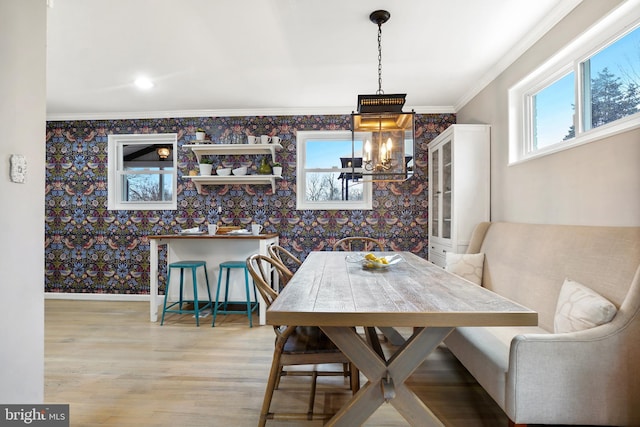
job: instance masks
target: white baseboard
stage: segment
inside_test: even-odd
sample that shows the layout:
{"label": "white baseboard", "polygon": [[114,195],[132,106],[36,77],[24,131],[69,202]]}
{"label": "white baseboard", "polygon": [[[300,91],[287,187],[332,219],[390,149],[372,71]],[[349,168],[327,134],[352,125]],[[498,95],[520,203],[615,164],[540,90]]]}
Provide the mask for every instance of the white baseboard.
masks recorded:
{"label": "white baseboard", "polygon": [[86,293],[67,293],[45,292],[44,297],[46,299],[82,300],[109,301],[144,301],[149,302],[150,298],[150,295],[120,294],[108,294]]}

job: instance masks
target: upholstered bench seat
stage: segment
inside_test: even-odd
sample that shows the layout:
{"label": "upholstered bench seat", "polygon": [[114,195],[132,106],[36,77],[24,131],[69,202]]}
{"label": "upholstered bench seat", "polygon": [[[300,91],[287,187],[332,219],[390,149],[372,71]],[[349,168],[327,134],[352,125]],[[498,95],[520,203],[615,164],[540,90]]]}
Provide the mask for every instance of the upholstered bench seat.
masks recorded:
{"label": "upholstered bench seat", "polygon": [[[472,327],[457,328],[445,339],[445,344],[505,412],[514,424],[573,425],[640,425],[640,356],[640,227],[619,227],[529,224],[496,222],[478,224],[471,238],[464,265],[471,281],[536,311],[539,319],[538,327]],[[447,269],[455,273],[460,254],[452,254]],[[482,275],[475,280],[475,266],[480,268]]]}

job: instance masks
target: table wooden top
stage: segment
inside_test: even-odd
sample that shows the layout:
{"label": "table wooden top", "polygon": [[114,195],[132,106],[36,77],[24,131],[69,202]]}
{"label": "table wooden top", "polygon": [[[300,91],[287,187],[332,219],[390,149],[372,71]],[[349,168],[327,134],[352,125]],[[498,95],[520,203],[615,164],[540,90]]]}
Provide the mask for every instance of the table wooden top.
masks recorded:
{"label": "table wooden top", "polygon": [[160,235],[149,235],[148,238],[151,239],[259,239],[257,240],[266,239],[270,239],[275,237],[279,237],[277,233],[268,233],[256,235],[248,234],[222,234],[210,235],[206,233],[202,234],[182,234]]}
{"label": "table wooden top", "polygon": [[[322,326],[399,326],[415,327],[442,326],[446,327],[467,326],[537,326],[537,313],[486,289],[460,278],[409,252],[400,252],[405,261],[384,269],[365,269],[361,264],[349,262],[345,259],[349,252],[311,252],[292,279],[267,311],[267,323],[277,325]],[[390,252],[381,254],[397,254]]]}

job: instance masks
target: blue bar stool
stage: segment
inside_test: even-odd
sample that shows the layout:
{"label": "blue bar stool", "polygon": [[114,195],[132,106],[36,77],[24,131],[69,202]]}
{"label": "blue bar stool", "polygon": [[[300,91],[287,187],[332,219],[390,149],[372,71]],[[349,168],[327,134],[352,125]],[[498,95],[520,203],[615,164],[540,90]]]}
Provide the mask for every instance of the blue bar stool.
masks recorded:
{"label": "blue bar stool", "polygon": [[[180,314],[189,313],[194,313],[197,326],[199,326],[199,311],[212,307],[212,301],[206,265],[206,261],[192,260],[186,260],[168,264],[167,280],[165,294],[161,325],[163,325],[166,313],[176,313]],[[180,288],[179,301],[167,305],[171,275],[172,269],[180,269]],[[205,275],[208,298],[208,303],[200,309],[199,305],[196,274],[199,267],[203,267]],[[184,269],[191,269],[192,274],[193,294],[193,301],[189,300],[183,300]],[[193,310],[183,309],[183,304],[193,302]],[[171,309],[178,304],[179,309]]]}
{"label": "blue bar stool", "polygon": [[[252,301],[249,285],[249,276],[245,261],[228,261],[220,264],[220,268],[219,272],[215,303],[213,307],[213,316],[212,327],[214,327],[216,319],[218,313],[225,314],[241,314],[246,313],[248,317],[250,327],[252,327],[252,312],[258,308],[259,304],[257,299],[257,295],[255,283],[253,283],[254,295],[256,300]],[[228,304],[244,304],[245,301],[228,301],[229,289],[229,282],[231,269],[243,269],[245,278],[246,308],[246,310],[228,310],[227,308]],[[219,302],[219,297],[223,272],[226,271],[225,293],[224,302]]]}

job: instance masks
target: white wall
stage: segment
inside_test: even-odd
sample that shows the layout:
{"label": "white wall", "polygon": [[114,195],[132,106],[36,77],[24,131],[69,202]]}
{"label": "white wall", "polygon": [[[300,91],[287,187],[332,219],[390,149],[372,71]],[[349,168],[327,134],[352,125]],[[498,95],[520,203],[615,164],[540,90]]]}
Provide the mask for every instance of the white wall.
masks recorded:
{"label": "white wall", "polygon": [[[46,0],[0,0],[0,198],[2,202],[0,215],[0,403],[42,403],[44,391],[44,200],[46,93],[45,89],[46,59]],[[23,184],[11,183],[9,177],[9,160],[11,154],[23,154],[28,162],[27,182]]]}
{"label": "white wall", "polygon": [[509,88],[614,7],[619,1],[584,0],[580,5],[470,102],[458,111],[457,123],[487,123],[492,125],[491,175],[492,183],[492,220],[534,223],[554,223],[563,224],[640,226],[640,130],[636,130],[513,166],[508,166],[508,116],[507,93]]}

